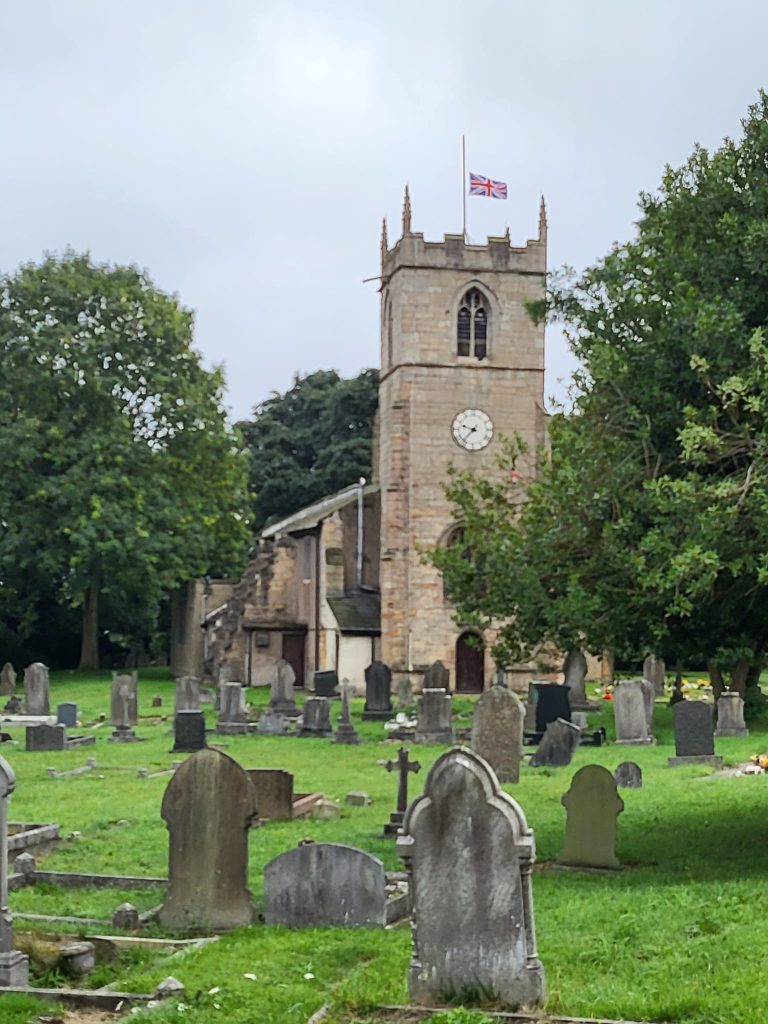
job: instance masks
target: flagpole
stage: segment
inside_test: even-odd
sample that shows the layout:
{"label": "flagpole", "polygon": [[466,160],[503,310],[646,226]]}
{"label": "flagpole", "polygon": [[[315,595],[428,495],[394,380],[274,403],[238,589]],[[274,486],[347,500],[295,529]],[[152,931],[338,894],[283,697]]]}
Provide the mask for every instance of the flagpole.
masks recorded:
{"label": "flagpole", "polygon": [[466,203],[466,155],[465,136],[462,134],[462,197],[463,219],[463,237],[466,244],[467,239],[467,226]]}

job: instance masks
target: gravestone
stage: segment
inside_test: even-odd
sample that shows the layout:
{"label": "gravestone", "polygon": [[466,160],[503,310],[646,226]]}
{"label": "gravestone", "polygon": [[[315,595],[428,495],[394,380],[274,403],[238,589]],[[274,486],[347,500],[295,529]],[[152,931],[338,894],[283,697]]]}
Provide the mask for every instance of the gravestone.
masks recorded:
{"label": "gravestone", "polygon": [[588,667],[585,655],[580,649],[568,651],[563,665],[564,685],[568,687],[570,707],[575,708],[586,707],[588,703],[586,691],[586,676]]}
{"label": "gravestone", "polygon": [[665,689],[665,678],[666,668],[664,660],[650,653],[645,659],[643,663],[643,677],[651,683],[654,688],[654,692],[656,696],[663,696]]}
{"label": "gravestone", "polygon": [[352,723],[351,719],[349,701],[349,684],[346,680],[342,686],[342,698],[341,713],[338,719],[336,732],[332,742],[349,745],[356,745],[360,743],[360,738]]}
{"label": "gravestone", "polygon": [[441,755],[429,771],[424,792],[409,806],[396,847],[408,870],[412,907],[412,959],[407,977],[411,1001],[420,1005],[442,1004],[450,996],[466,992],[514,1008],[541,1004],[545,994],[544,972],[536,951],[531,874],[535,851],[534,836],[519,805],[502,790],[490,766],[470,750],[458,747]]}
{"label": "gravestone", "polygon": [[254,920],[255,913],[247,883],[248,853],[248,831],[257,814],[254,792],[247,774],[236,761],[220,751],[209,748],[195,753],[185,761],[172,777],[163,797],[161,813],[169,832],[169,886],[157,919],[162,927],[177,931],[217,931],[248,925]]}
{"label": "gravestone", "polygon": [[330,717],[330,702],[328,698],[320,697],[311,697],[306,700],[303,709],[303,722],[298,735],[303,738],[312,737],[326,737],[333,733]]}
{"label": "gravestone", "polygon": [[410,677],[406,675],[401,675],[398,679],[397,685],[398,697],[398,708],[411,708],[414,702],[413,693],[413,687]]}
{"label": "gravestone", "polygon": [[221,687],[221,708],[216,730],[217,734],[230,735],[246,734],[249,730],[246,713],[245,694],[243,686],[238,682],[230,682]]}
{"label": "gravestone", "polygon": [[11,662],[6,662],[0,671],[0,695],[5,696],[9,696],[15,693],[17,675]]}
{"label": "gravestone", "polygon": [[332,843],[309,843],[283,853],[266,864],[264,871],[264,918],[267,925],[277,924],[292,928],[333,926],[356,927],[385,926],[386,922],[386,883],[384,866],[377,857],[353,847]]}
{"label": "gravestone", "polygon": [[429,688],[423,690],[418,702],[418,714],[417,725],[414,739],[415,743],[438,744],[454,744],[455,738],[451,717],[452,709],[452,697],[443,689],[433,689]]}
{"label": "gravestone", "polygon": [[70,702],[64,702],[57,705],[57,723],[74,729],[77,725],[78,705]]}
{"label": "gravestone", "polygon": [[403,822],[408,803],[408,773],[418,773],[421,768],[420,762],[409,760],[409,752],[407,748],[401,747],[398,753],[397,761],[390,760],[381,762],[388,772],[398,770],[398,792],[396,810],[391,813],[389,822],[384,825],[384,836],[391,836],[397,834]]}
{"label": "gravestone", "polygon": [[299,713],[294,696],[295,672],[291,665],[283,659],[279,659],[275,664],[270,685],[270,710],[291,718],[297,717]]}
{"label": "gravestone", "polygon": [[134,671],[131,675],[112,672],[111,710],[111,721],[115,728],[110,738],[113,742],[130,742],[136,739],[133,727],[138,722],[138,673]]}
{"label": "gravestone", "polygon": [[450,675],[449,671],[442,662],[438,660],[431,664],[424,674],[423,689],[442,689],[448,691],[449,687]]}
{"label": "gravestone", "polygon": [[8,900],[8,807],[9,799],[15,788],[15,775],[9,763],[0,756],[0,987],[24,987],[28,985],[29,971],[29,961],[27,956],[14,948],[14,939],[12,923]]}
{"label": "gravestone", "polygon": [[653,719],[655,708],[655,698],[656,694],[653,684],[646,679],[639,680],[642,689],[643,695],[647,726],[649,735],[653,736]]}
{"label": "gravestone", "polygon": [[[543,736],[548,724],[559,719],[571,722],[571,710],[568,687],[560,684],[542,681],[532,681],[529,687],[529,708],[534,708],[527,716],[524,733],[527,740],[538,743]],[[533,731],[528,728],[533,719],[534,725]]]}
{"label": "gravestone", "polygon": [[339,682],[337,673],[332,670],[325,670],[321,671],[315,671],[313,675],[313,688],[315,696],[320,696],[330,698],[339,697],[339,691],[338,693]]}
{"label": "gravestone", "polygon": [[62,724],[51,725],[45,724],[25,728],[25,750],[30,751],[59,751],[67,749],[67,727]]}
{"label": "gravestone", "polygon": [[289,772],[277,769],[246,769],[254,790],[255,798],[259,818],[267,820],[291,820],[293,816],[294,782],[294,776]]}
{"label": "gravestone", "polygon": [[42,662],[36,662],[28,666],[24,672],[24,706],[26,715],[45,716],[50,714],[49,699],[49,670]]}
{"label": "gravestone", "polygon": [[744,702],[740,695],[735,692],[727,691],[722,693],[717,702],[717,724],[716,737],[746,737],[749,733],[746,727],[744,717]]}
{"label": "gravestone", "polygon": [[523,753],[523,721],[525,709],[518,697],[503,685],[494,685],[483,693],[474,706],[471,742],[472,750],[490,764],[500,782],[518,783],[519,779],[520,763]]}
{"label": "gravestone", "polygon": [[207,748],[205,717],[201,710],[184,709],[176,712],[174,719],[174,744],[171,752],[194,752]]}
{"label": "gravestone", "polygon": [[618,683],[615,687],[613,695],[613,704],[617,744],[651,744],[653,740],[648,727],[646,695],[641,680],[631,680]]}
{"label": "gravestone", "polygon": [[363,720],[387,720],[392,717],[393,710],[391,698],[391,671],[387,665],[380,661],[373,661],[365,670],[366,696],[363,713]]}
{"label": "gravestone", "polygon": [[282,714],[267,708],[260,715],[257,726],[257,732],[261,735],[283,735],[288,731],[289,725],[288,719]]}
{"label": "gravestone", "polygon": [[633,762],[623,762],[617,766],[614,775],[618,788],[642,788],[643,784],[642,771],[639,765]]}
{"label": "gravestone", "polygon": [[714,742],[713,708],[703,701],[691,700],[683,700],[673,706],[674,733],[676,756],[668,758],[668,765],[674,767],[689,764],[706,764],[718,768],[722,766],[723,758],[714,754]]}
{"label": "gravestone", "polygon": [[624,801],[618,796],[616,780],[607,769],[599,765],[587,765],[578,770],[573,777],[569,791],[562,797],[561,802],[567,811],[565,843],[558,860],[560,864],[585,867],[615,869],[620,867],[615,851],[617,816],[624,808]]}
{"label": "gravestone", "polygon": [[180,677],[176,680],[174,698],[174,708],[176,714],[182,711],[200,711],[200,681],[196,677],[187,675]]}
{"label": "gravestone", "polygon": [[547,725],[545,732],[530,762],[532,767],[552,766],[561,767],[569,765],[581,739],[581,731],[578,726],[563,719],[558,719]]}

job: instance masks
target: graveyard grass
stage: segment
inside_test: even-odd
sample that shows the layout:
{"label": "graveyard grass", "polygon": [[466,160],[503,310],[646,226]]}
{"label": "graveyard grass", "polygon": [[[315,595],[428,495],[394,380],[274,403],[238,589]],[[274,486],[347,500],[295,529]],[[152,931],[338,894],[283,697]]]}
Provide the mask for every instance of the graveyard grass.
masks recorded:
{"label": "graveyard grass", "polygon": [[[547,1011],[564,1015],[695,1024],[735,1024],[760,1018],[768,1000],[768,930],[764,926],[768,904],[768,776],[707,779],[707,767],[667,768],[666,759],[673,751],[671,709],[659,702],[654,729],[659,746],[579,748],[570,768],[521,770],[521,783],[503,787],[519,801],[536,833],[535,914],[539,953],[548,979]],[[141,954],[97,982],[113,981],[122,990],[150,992],[168,974],[185,982],[187,996],[130,1018],[157,1022],[299,1024],[328,1002],[327,1024],[374,1024],[377,1005],[407,1003],[405,977],[410,955],[410,930],[286,929],[259,924],[230,933],[206,947],[173,955]],[[164,670],[140,672],[138,733],[143,743],[108,744],[109,724],[96,728],[96,746],[55,753],[26,753],[21,730],[13,730],[20,742],[1,750],[18,775],[9,815],[15,821],[59,823],[63,842],[40,862],[41,869],[160,876],[167,873],[167,831],[160,817],[160,802],[169,777],[138,778],[137,769],[162,770],[179,756],[170,753],[173,682]],[[250,832],[250,887],[260,907],[264,864],[303,838],[348,843],[378,855],[388,869],[400,870],[393,840],[378,837],[395,804],[397,781],[376,761],[394,757],[398,744],[385,742],[382,723],[361,721],[362,701],[352,701],[352,716],[363,741],[359,747],[334,745],[328,740],[252,736],[214,737],[244,767],[280,767],[294,772],[296,792],[320,791],[342,802],[341,820],[274,822]],[[560,801],[578,767],[595,762],[612,770],[623,760],[636,760],[644,771],[644,789],[621,791],[626,811],[619,817],[617,851],[625,868],[621,872],[594,874],[552,868],[563,842],[565,813]],[[62,890],[48,885],[10,893],[12,911],[108,918],[125,898],[143,910],[160,902],[159,891]],[[67,699],[77,703],[84,724],[109,711],[108,676],[53,673],[50,706]],[[749,738],[716,740],[728,766],[768,749],[768,721],[752,726]],[[21,1024],[51,1009],[26,997],[0,996],[0,1024]],[[422,773],[409,778],[411,799],[420,792],[429,766],[446,747],[418,746],[412,752],[422,764]],[[99,766],[89,774],[64,780],[47,777],[47,766],[63,770],[81,765],[93,755]],[[472,698],[455,698],[458,728],[471,725]],[[367,807],[343,806],[346,792],[363,789],[374,801]],[[444,1024],[478,1024],[483,1014],[458,1012],[444,1016]],[[247,699],[263,707],[268,691],[251,690]],[[612,737],[612,708],[606,703],[601,717]],[[17,932],[46,927],[18,918]],[[111,926],[82,928],[82,933],[110,933]],[[155,693],[164,699],[161,710],[150,707]]]}

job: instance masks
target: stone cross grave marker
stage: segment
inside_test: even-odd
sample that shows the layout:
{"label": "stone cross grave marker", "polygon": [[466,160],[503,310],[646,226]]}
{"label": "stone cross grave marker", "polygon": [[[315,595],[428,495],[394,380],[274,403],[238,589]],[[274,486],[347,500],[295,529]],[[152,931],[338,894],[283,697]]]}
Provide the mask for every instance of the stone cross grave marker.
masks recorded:
{"label": "stone cross grave marker", "polygon": [[270,710],[291,718],[299,715],[294,695],[294,686],[296,678],[295,672],[291,665],[283,659],[279,659],[275,664],[272,675],[270,686]]}
{"label": "stone cross grave marker", "polygon": [[183,711],[199,711],[200,707],[200,680],[193,676],[187,675],[178,678],[175,683],[174,704],[174,709],[176,713]]}
{"label": "stone cross grave marker", "polygon": [[569,765],[576,750],[580,744],[581,732],[578,726],[562,719],[558,719],[547,725],[544,735],[530,761],[532,767],[552,766],[563,767]]}
{"label": "stone cross grave marker", "polygon": [[423,689],[443,689],[447,691],[449,688],[450,675],[449,671],[442,662],[438,660],[431,664],[424,674]]}
{"label": "stone cross grave marker", "polygon": [[500,782],[518,783],[519,779],[520,763],[523,753],[523,722],[525,711],[524,705],[517,696],[503,685],[494,685],[484,692],[476,703],[474,709],[471,742],[472,750],[485,759],[494,770]]}
{"label": "stone cross grave marker", "polygon": [[398,770],[398,789],[396,810],[391,813],[389,822],[384,825],[384,836],[390,836],[397,834],[403,822],[408,803],[408,773],[418,773],[421,769],[421,764],[417,761],[410,761],[408,748],[401,747],[398,752],[397,761],[390,760],[378,762],[389,772]]}
{"label": "stone cross grave marker", "polygon": [[408,976],[410,999],[417,1004],[443,1003],[449,996],[465,993],[514,1008],[541,1004],[545,993],[544,972],[536,951],[531,873],[535,850],[534,836],[519,805],[502,790],[489,764],[466,748],[454,748],[437,759],[428,775],[424,793],[409,806],[396,847],[408,870],[413,913],[412,958]]}
{"label": "stone cross grave marker", "polygon": [[452,699],[445,689],[437,689],[425,688],[418,701],[418,710],[417,725],[414,739],[416,743],[435,744],[452,744],[456,741],[452,723]]}
{"label": "stone cross grave marker", "polygon": [[57,705],[57,723],[64,725],[70,728],[75,728],[77,725],[78,705],[70,702],[64,702]]}
{"label": "stone cross grave marker", "polygon": [[363,720],[389,720],[394,712],[391,699],[391,682],[392,674],[390,668],[381,661],[373,661],[365,670],[366,697],[363,712]]}
{"label": "stone cross grave marker", "polygon": [[348,680],[345,679],[342,684],[341,699],[341,713],[338,719],[336,732],[332,742],[349,745],[356,745],[360,743],[360,738],[352,723],[350,711],[349,698],[350,685]]}
{"label": "stone cross grave marker", "polygon": [[669,766],[674,767],[689,764],[706,764],[718,768],[722,766],[723,757],[715,755],[714,744],[713,707],[704,701],[684,700],[673,705],[674,732],[676,756],[668,758]]}
{"label": "stone cross grave marker", "polygon": [[14,948],[14,939],[11,914],[8,899],[8,807],[9,799],[15,788],[15,774],[10,765],[4,758],[0,757],[0,987],[23,987],[28,984],[29,968],[29,961],[27,956]]}
{"label": "stone cross grave marker", "polygon": [[653,685],[655,695],[660,696],[664,695],[666,666],[664,660],[650,653],[645,659],[643,663],[643,677]]}
{"label": "stone cross grave marker", "polygon": [[618,683],[614,688],[613,703],[617,744],[649,744],[654,741],[649,732],[645,692],[641,680],[629,680]]}
{"label": "stone cross grave marker", "polygon": [[11,662],[6,662],[0,671],[0,695],[5,696],[9,696],[15,693],[17,675]]}
{"label": "stone cross grave marker", "polygon": [[584,708],[588,703],[585,685],[588,665],[583,651],[576,649],[568,652],[563,664],[564,684],[569,690],[569,700],[571,708]]}
{"label": "stone cross grave marker", "polygon": [[629,761],[620,763],[615,770],[614,775],[618,787],[623,788],[642,788],[643,784],[642,770],[640,766],[634,762]]}
{"label": "stone cross grave marker", "polygon": [[569,791],[560,800],[567,812],[565,842],[557,863],[573,866],[613,869],[621,867],[615,853],[617,816],[624,810],[624,801],[618,796],[616,779],[607,769],[599,765],[587,765],[578,770],[573,777]]}
{"label": "stone cross grave marker", "polygon": [[174,719],[174,743],[171,752],[194,752],[207,748],[205,717],[201,710],[183,709],[176,712]]}
{"label": "stone cross grave marker", "polygon": [[37,662],[29,665],[24,672],[24,705],[26,714],[34,716],[46,716],[50,714],[49,697],[49,670],[43,663]]}
{"label": "stone cross grave marker", "polygon": [[738,693],[727,691],[722,693],[717,702],[717,724],[716,737],[746,737],[749,733],[745,725],[744,712],[744,701]]}
{"label": "stone cross grave marker", "polygon": [[127,742],[137,739],[133,728],[138,722],[138,673],[134,671],[130,674],[113,672],[112,677],[111,708],[111,721],[115,728],[110,739],[117,742]]}
{"label": "stone cross grave marker", "polygon": [[220,751],[209,748],[195,753],[185,761],[172,777],[163,797],[161,813],[169,832],[169,886],[158,919],[162,927],[182,932],[226,930],[251,924],[255,913],[247,883],[248,853],[248,832],[257,815],[254,791],[247,774],[237,762]]}
{"label": "stone cross grave marker", "polygon": [[217,734],[230,735],[244,734],[249,731],[246,713],[245,693],[242,685],[238,682],[228,682],[221,689],[221,709],[216,728]]}
{"label": "stone cross grave marker", "polygon": [[305,738],[310,737],[327,737],[333,733],[330,716],[330,699],[322,697],[310,697],[305,702],[303,712],[303,722],[298,736]]}

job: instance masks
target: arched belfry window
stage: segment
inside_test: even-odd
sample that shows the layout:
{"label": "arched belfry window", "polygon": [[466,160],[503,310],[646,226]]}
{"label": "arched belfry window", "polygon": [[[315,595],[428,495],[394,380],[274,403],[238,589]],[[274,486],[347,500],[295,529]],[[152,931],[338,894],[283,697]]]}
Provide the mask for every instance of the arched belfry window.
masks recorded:
{"label": "arched belfry window", "polygon": [[487,348],[488,313],[485,298],[477,288],[470,288],[464,296],[457,317],[457,352],[458,356],[473,357],[481,360],[487,357]]}

